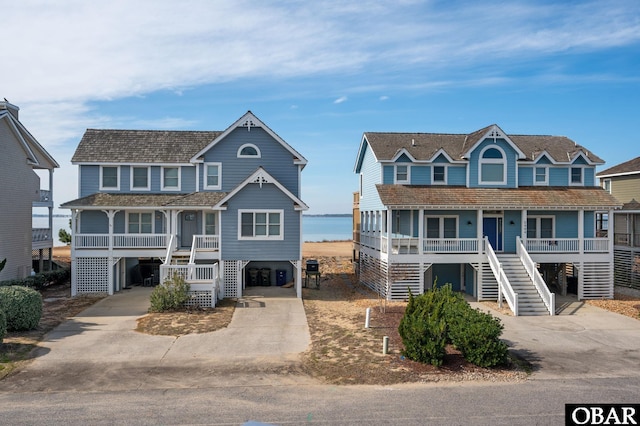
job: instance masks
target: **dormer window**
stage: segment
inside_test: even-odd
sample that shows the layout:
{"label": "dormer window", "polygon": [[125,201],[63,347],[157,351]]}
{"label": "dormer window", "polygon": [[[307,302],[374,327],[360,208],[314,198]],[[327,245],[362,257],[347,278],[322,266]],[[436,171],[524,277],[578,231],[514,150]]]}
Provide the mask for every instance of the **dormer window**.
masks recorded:
{"label": "dormer window", "polygon": [[244,144],[238,149],[237,156],[239,158],[261,158],[261,153],[259,149],[256,145],[252,144]]}
{"label": "dormer window", "polygon": [[446,167],[444,166],[433,166],[433,178],[432,180],[433,184],[446,184]]}
{"label": "dormer window", "polygon": [[548,182],[548,168],[546,167],[542,167],[536,166],[534,169],[535,176],[534,177],[534,184],[537,185],[546,185]]}
{"label": "dormer window", "polygon": [[479,162],[480,184],[506,184],[506,157],[502,149],[498,147],[491,146],[484,149],[481,153]]}
{"label": "dormer window", "polygon": [[583,168],[581,167],[572,167],[570,171],[570,184],[573,185],[582,185],[583,181]]}
{"label": "dormer window", "polygon": [[395,168],[395,183],[398,184],[409,184],[410,182],[410,169],[408,165],[396,165]]}

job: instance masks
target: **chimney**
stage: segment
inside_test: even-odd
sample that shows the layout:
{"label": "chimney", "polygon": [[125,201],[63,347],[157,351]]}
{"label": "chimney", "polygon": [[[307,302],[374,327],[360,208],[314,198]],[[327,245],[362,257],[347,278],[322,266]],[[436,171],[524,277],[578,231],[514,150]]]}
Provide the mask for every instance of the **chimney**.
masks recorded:
{"label": "chimney", "polygon": [[19,107],[16,106],[7,101],[5,97],[4,100],[0,102],[0,111],[2,110],[6,110],[10,112],[14,117],[17,121],[18,119],[18,115]]}

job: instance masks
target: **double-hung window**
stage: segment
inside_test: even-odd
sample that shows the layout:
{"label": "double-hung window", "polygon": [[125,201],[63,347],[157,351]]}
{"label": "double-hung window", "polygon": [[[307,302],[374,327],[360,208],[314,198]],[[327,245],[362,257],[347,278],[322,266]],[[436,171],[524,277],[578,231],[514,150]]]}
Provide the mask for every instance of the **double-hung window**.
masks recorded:
{"label": "double-hung window", "polygon": [[433,177],[432,182],[435,184],[446,184],[446,167],[444,166],[433,166]]}
{"label": "double-hung window", "polygon": [[398,184],[409,184],[410,182],[410,167],[407,165],[396,165],[395,168],[395,183]]}
{"label": "double-hung window", "polygon": [[162,190],[180,190],[180,167],[162,167]]}
{"label": "double-hung window", "polygon": [[239,239],[274,240],[284,240],[283,221],[284,212],[280,210],[239,210]]}
{"label": "double-hung window", "polygon": [[570,172],[570,184],[573,185],[581,185],[583,182],[583,168],[581,167],[571,167]]}
{"label": "double-hung window", "polygon": [[150,190],[150,177],[149,179],[150,167],[144,167],[132,166],[131,169],[131,191],[138,190]]}
{"label": "double-hung window", "polygon": [[100,166],[100,190],[119,190],[119,184],[120,168],[117,166]]}
{"label": "double-hung window", "polygon": [[143,233],[153,233],[153,214],[149,212],[147,213],[132,213],[134,212],[128,214],[128,233],[134,234]]}
{"label": "double-hung window", "polygon": [[217,235],[216,230],[216,213],[206,213],[205,216],[205,235]]}
{"label": "double-hung window", "polygon": [[217,189],[221,189],[221,163],[205,163],[205,189],[215,190]]}
{"label": "double-hung window", "polygon": [[545,167],[536,166],[535,168],[534,166],[534,184],[537,185],[546,185],[548,182],[548,169],[549,168]]}

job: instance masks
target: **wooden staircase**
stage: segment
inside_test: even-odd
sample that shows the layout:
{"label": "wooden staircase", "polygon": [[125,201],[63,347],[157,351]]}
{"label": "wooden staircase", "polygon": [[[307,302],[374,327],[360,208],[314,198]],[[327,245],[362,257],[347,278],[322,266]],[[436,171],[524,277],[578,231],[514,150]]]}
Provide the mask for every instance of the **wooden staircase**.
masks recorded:
{"label": "wooden staircase", "polygon": [[520,259],[516,254],[503,254],[497,254],[499,261],[502,265],[503,270],[513,289],[518,295],[518,315],[523,316],[536,316],[549,315],[549,312]]}

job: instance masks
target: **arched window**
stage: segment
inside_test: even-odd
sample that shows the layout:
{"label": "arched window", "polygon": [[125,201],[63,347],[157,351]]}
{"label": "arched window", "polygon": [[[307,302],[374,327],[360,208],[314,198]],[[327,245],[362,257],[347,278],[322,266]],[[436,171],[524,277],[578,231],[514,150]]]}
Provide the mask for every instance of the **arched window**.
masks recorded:
{"label": "arched window", "polygon": [[259,148],[253,144],[243,144],[238,150],[237,157],[240,158],[260,158],[261,154]]}
{"label": "arched window", "polygon": [[506,156],[500,147],[490,146],[483,150],[480,154],[479,166],[480,178],[479,180],[481,184],[506,184]]}

